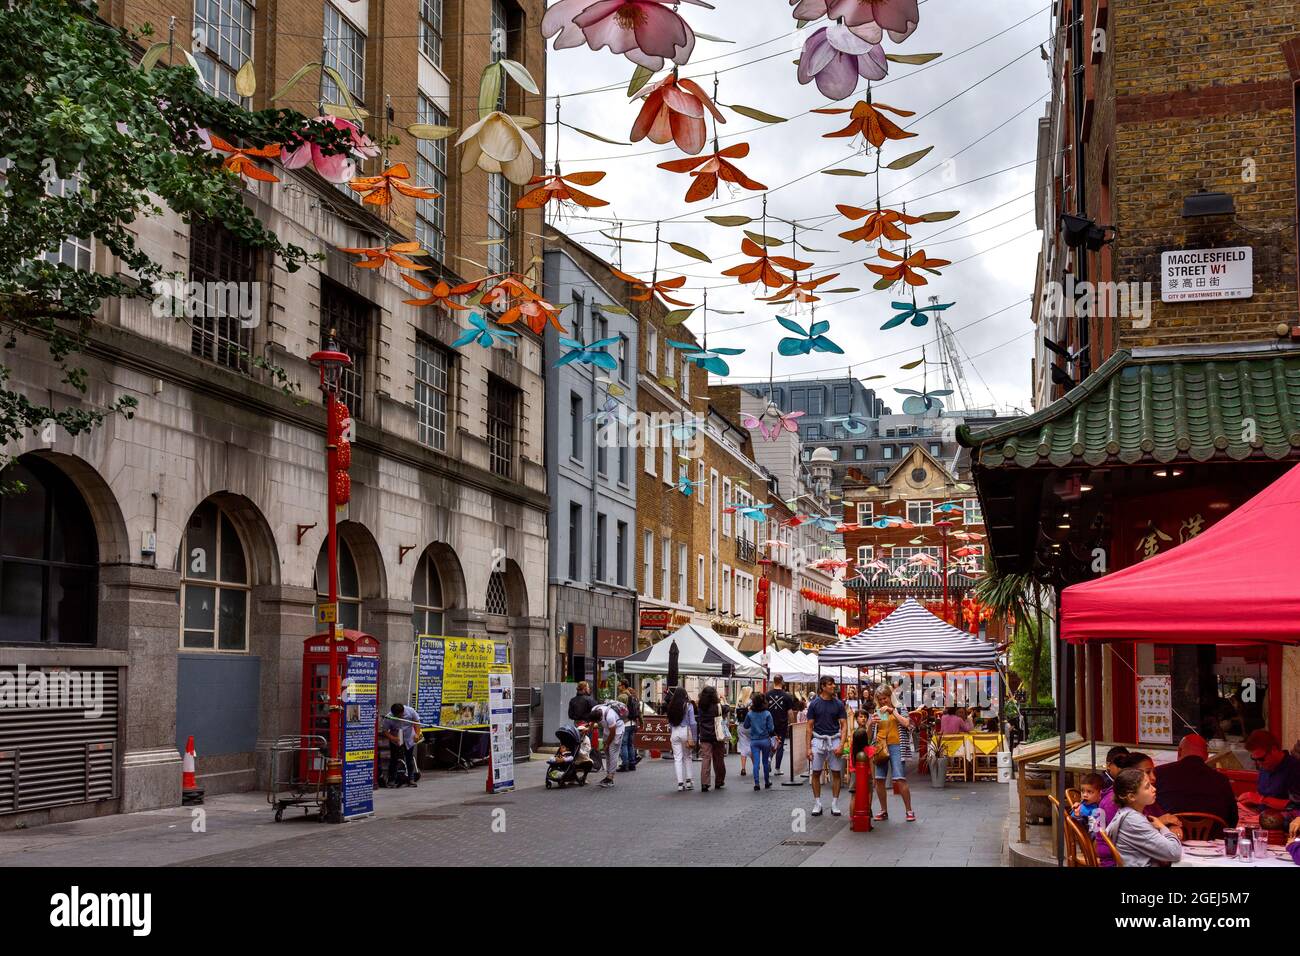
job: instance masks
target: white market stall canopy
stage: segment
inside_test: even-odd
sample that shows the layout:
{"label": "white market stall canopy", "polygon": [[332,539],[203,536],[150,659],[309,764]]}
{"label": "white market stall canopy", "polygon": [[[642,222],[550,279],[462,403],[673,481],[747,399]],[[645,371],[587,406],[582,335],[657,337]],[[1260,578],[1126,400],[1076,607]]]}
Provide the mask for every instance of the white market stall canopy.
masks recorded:
{"label": "white market stall canopy", "polygon": [[[784,681],[792,683],[815,683],[817,678],[815,657],[811,665],[794,652],[786,650],[771,650],[768,655],[771,677],[781,676]],[[755,656],[755,662],[762,663],[762,654]]]}
{"label": "white market stall canopy", "polygon": [[678,673],[683,676],[719,676],[729,678],[762,679],[767,675],[762,664],[751,660],[739,652],[711,628],[687,623],[674,633],[649,647],[618,661],[617,669],[620,673],[662,675],[668,674],[670,648],[675,643],[678,649]]}
{"label": "white market stall canopy", "polygon": [[836,665],[893,668],[917,666],[928,670],[947,670],[976,667],[995,668],[997,661],[996,648],[990,643],[945,622],[927,610],[912,597],[874,626],[822,650],[819,655],[823,668]]}

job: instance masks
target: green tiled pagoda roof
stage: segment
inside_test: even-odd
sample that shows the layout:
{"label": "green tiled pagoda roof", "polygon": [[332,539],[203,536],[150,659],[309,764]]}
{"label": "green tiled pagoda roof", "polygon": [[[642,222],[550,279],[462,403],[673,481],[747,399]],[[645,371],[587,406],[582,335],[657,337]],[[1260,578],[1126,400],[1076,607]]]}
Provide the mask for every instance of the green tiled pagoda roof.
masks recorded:
{"label": "green tiled pagoda roof", "polygon": [[1182,456],[1197,461],[1259,457],[1283,459],[1300,453],[1300,350],[1275,347],[1238,350],[1192,350],[1178,355],[1156,350],[1118,351],[1087,379],[1056,402],[1031,415],[984,430],[959,429],[959,441],[970,449],[980,468],[1086,465],[1097,466],[1110,463],[1169,462]]}

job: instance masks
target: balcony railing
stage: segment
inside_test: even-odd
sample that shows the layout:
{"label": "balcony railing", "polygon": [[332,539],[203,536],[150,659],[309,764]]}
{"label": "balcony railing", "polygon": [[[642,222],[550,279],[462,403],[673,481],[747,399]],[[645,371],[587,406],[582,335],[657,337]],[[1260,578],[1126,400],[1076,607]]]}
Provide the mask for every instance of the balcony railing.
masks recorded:
{"label": "balcony railing", "polygon": [[751,540],[739,538],[736,543],[737,560],[742,562],[753,563],[756,559],[756,548],[755,543]]}
{"label": "balcony railing", "polygon": [[[849,592],[864,591],[941,591],[943,587],[942,559],[936,559],[939,563],[933,566],[920,563],[912,563],[911,558],[891,558],[879,559],[888,569],[877,567],[851,567],[846,570],[844,584]],[[957,559],[950,559],[948,581],[950,591],[973,588],[982,576]]]}

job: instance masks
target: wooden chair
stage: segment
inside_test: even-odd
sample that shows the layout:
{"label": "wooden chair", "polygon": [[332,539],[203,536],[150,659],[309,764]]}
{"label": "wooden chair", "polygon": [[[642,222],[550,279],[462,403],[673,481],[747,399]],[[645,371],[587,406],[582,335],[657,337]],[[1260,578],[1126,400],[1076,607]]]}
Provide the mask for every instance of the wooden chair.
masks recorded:
{"label": "wooden chair", "polygon": [[1213,840],[1220,839],[1227,825],[1225,821],[1216,815],[1200,812],[1187,812],[1174,814],[1182,824],[1185,840]]}
{"label": "wooden chair", "polygon": [[1109,849],[1113,859],[1115,867],[1123,867],[1123,862],[1122,857],[1104,829],[1099,830],[1100,837],[1105,843]]}
{"label": "wooden chair", "polygon": [[968,741],[966,735],[949,735],[942,738],[943,749],[948,759],[948,767],[946,779],[964,782],[968,779],[969,760],[967,755]]}
{"label": "wooden chair", "polygon": [[998,753],[1002,748],[1002,736],[996,733],[972,733],[970,737],[972,752],[971,776],[973,780],[998,780]]}
{"label": "wooden chair", "polygon": [[1094,844],[1067,812],[1063,813],[1060,803],[1056,796],[1048,794],[1048,798],[1053,807],[1054,823],[1064,827],[1066,866],[1099,868],[1099,863]]}
{"label": "wooden chair", "polygon": [[1081,793],[1079,789],[1075,788],[1067,788],[1066,792],[1067,802],[1073,805],[1081,803]]}

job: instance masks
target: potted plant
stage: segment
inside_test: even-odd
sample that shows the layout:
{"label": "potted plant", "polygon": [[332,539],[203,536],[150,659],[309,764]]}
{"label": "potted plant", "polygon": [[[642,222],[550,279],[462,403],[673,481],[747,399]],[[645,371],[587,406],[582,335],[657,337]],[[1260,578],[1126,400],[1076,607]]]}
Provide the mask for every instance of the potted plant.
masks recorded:
{"label": "potted plant", "polygon": [[949,759],[944,747],[943,736],[936,733],[931,736],[928,742],[926,753],[932,788],[939,789],[945,788]]}

